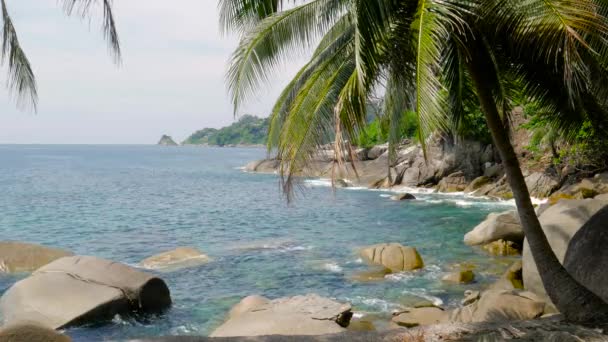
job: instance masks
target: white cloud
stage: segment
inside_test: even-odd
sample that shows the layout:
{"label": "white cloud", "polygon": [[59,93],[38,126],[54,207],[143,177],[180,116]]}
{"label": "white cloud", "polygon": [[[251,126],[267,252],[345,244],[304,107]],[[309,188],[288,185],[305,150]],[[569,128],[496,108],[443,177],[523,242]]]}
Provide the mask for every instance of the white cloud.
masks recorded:
{"label": "white cloud", "polygon": [[[222,37],[219,32],[217,0],[115,0],[115,10],[123,52],[123,65],[119,67],[113,65],[96,19],[65,18],[56,0],[8,0],[7,4],[15,22],[22,44],[34,66],[39,84],[40,101],[38,114],[34,115],[18,111],[5,89],[0,89],[0,143],[154,143],[161,134],[168,133],[180,140],[195,130],[208,126],[217,127],[233,122],[232,110],[224,82],[226,63],[236,43],[236,37]],[[288,65],[273,84],[242,111],[266,116],[279,91],[300,65],[300,61]]]}

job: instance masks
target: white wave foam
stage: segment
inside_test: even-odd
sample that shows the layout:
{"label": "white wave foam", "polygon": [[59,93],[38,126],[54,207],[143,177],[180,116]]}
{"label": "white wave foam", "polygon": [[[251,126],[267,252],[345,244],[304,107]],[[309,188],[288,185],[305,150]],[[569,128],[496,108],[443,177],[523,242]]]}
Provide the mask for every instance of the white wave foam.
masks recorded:
{"label": "white wave foam", "polygon": [[389,194],[380,194],[379,197],[385,198],[389,198],[393,196]]}
{"label": "white wave foam", "polygon": [[423,288],[413,288],[415,289],[410,289],[402,291],[402,294],[406,295],[410,295],[422,298],[427,300],[431,302],[436,306],[440,306],[444,304],[444,301],[440,298],[429,294],[427,290]]}
{"label": "white wave foam", "polygon": [[394,312],[392,311],[403,309],[402,305],[378,298],[372,298],[357,296],[353,298],[345,298],[346,301],[354,305],[364,305],[375,309],[381,312]]}
{"label": "white wave foam", "polygon": [[343,269],[343,268],[336,263],[332,262],[331,262],[323,264],[323,268],[326,270],[335,273],[342,273]]}

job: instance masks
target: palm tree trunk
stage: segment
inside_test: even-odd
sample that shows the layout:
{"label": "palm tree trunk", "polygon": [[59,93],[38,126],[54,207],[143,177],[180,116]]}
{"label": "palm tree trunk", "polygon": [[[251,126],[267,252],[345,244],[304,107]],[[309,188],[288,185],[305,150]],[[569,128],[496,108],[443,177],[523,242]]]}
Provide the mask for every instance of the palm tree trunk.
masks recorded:
{"label": "palm tree trunk", "polygon": [[530,198],[529,192],[516,155],[508,135],[508,130],[501,120],[491,88],[493,83],[486,73],[493,69],[483,52],[473,52],[467,66],[472,78],[489,128],[495,145],[499,152],[517,207],[522,226],[544,286],[548,295],[559,310],[567,320],[578,323],[591,324],[608,324],[608,305],[600,298],[575,280],[560,263],[550,246],[541,226]]}

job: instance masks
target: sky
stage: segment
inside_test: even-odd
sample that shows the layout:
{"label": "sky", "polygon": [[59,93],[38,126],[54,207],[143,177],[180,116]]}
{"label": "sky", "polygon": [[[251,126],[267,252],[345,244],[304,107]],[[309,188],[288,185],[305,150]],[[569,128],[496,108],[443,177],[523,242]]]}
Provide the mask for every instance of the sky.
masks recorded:
{"label": "sky", "polygon": [[[38,111],[34,113],[18,108],[4,85],[0,85],[0,144],[152,144],[157,142],[162,134],[172,135],[176,141],[181,141],[196,130],[208,127],[221,127],[232,123],[235,119],[224,80],[229,58],[238,41],[238,36],[220,34],[217,5],[218,0],[114,0],[114,13],[120,37],[123,57],[121,66],[114,64],[103,37],[97,13],[88,19],[65,16],[58,0],[7,0],[7,5],[23,47],[32,65],[37,78],[39,97]],[[246,104],[237,114],[267,115],[280,91],[303,63],[303,59],[296,59],[285,66],[268,85],[260,90],[255,99]],[[0,78],[6,81],[6,67],[0,69]]]}

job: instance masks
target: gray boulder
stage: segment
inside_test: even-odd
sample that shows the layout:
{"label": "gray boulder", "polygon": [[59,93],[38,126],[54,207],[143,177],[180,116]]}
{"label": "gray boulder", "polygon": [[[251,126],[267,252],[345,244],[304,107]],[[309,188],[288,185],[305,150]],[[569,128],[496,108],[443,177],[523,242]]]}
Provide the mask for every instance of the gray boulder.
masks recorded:
{"label": "gray boulder", "polygon": [[451,192],[459,192],[464,191],[467,186],[467,182],[465,178],[465,174],[461,171],[458,171],[447,176],[447,177],[442,178],[437,187],[437,191],[442,192],[450,193]]}
{"label": "gray boulder", "polygon": [[0,273],[25,272],[31,272],[57,259],[74,254],[63,250],[33,244],[18,242],[0,242]]}
{"label": "gray boulder", "polygon": [[5,324],[9,324],[27,321],[36,323],[52,329],[56,329],[110,319],[117,314],[136,312],[157,312],[170,306],[171,302],[169,290],[163,280],[152,275],[137,270],[126,265],[93,257],[81,256],[61,258],[39,269],[29,277],[14,284],[0,299],[0,312]]}
{"label": "gray boulder", "polygon": [[349,324],[352,314],[350,304],[345,304],[313,294],[278,299],[266,302],[262,301],[248,305],[240,304],[244,309],[235,311],[226,322],[216,329],[210,336],[215,337],[275,335],[319,335],[340,333],[346,331],[345,327]]}
{"label": "gray boulder", "polygon": [[604,271],[608,268],[608,202],[606,202],[606,206],[590,218],[575,235],[571,238],[564,260],[564,266],[574,278],[608,303],[608,272]]}
{"label": "gray boulder", "polygon": [[368,262],[375,265],[380,265],[388,269],[392,272],[408,271],[421,268],[424,266],[423,260],[415,248],[395,243],[389,243],[385,244],[379,244],[366,247],[360,251],[361,256]]}
{"label": "gray boulder", "polygon": [[539,198],[544,198],[549,196],[556,188],[559,184],[557,179],[555,179],[544,173],[540,172],[535,172],[525,178],[525,181],[528,188],[531,196]]}
{"label": "gray boulder", "polygon": [[167,271],[190,267],[198,266],[209,262],[210,258],[195,248],[187,247],[180,247],[173,250],[158,254],[145,259],[140,263],[141,267],[148,269],[154,269],[163,271]]}
{"label": "gray boulder", "polygon": [[508,211],[506,212],[489,214],[486,219],[477,226],[471,231],[464,235],[464,243],[471,246],[476,245],[483,245],[502,239],[502,240],[511,241],[521,244],[525,236],[518,216],[517,211]]}
{"label": "gray boulder", "polygon": [[367,153],[367,158],[371,160],[373,160],[377,159],[382,155],[388,151],[388,144],[384,144],[382,145],[377,145],[371,148]]}
{"label": "gray boulder", "polygon": [[247,164],[243,169],[248,172],[267,173],[276,173],[280,165],[280,161],[276,159],[263,159],[265,160],[254,161]]}
{"label": "gray boulder", "polygon": [[[584,200],[561,200],[556,204],[546,209],[539,218],[543,230],[551,246],[559,261],[563,263],[564,258],[569,245],[572,238],[588,220],[608,203],[604,201],[592,199]],[[549,309],[555,310],[545,291],[527,240],[524,240],[522,257],[523,267],[523,279],[525,288],[537,294],[549,304]],[[593,263],[593,267],[599,267],[598,264]]]}

